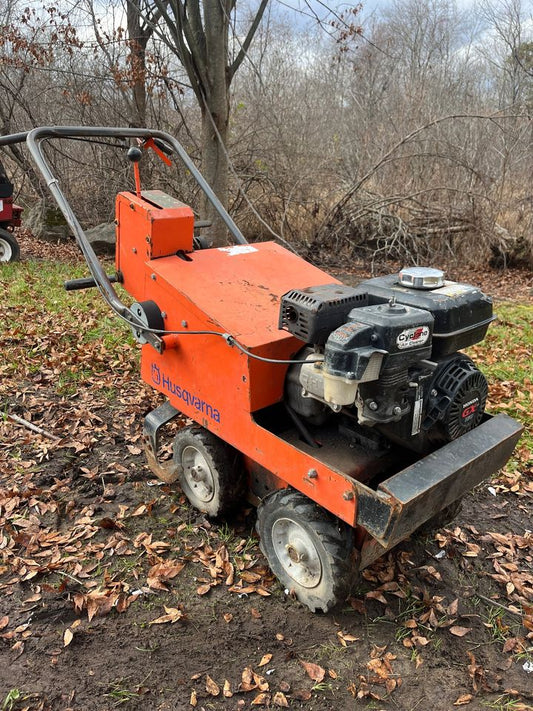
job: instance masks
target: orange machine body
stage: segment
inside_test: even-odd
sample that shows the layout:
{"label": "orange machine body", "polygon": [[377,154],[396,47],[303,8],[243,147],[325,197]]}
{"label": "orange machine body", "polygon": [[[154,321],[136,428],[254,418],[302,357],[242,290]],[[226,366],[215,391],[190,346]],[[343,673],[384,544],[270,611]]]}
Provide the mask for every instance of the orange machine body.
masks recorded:
{"label": "orange machine body", "polygon": [[[324,462],[324,451],[319,461],[314,449],[299,442],[288,442],[260,424],[258,414],[283,401],[287,364],[259,361],[229,344],[222,334],[228,334],[255,356],[283,360],[295,358],[304,343],[278,327],[280,297],[289,290],[336,282],[332,277],[273,242],[192,251],[192,214],[180,204],[170,209],[159,194],[160,207],[154,204],[152,192],[149,201],[126,192],[117,197],[117,268],[123,274],[123,286],[137,301],[154,300],[163,313],[165,330],[185,332],[175,337],[165,336],[167,346],[160,355],[151,345],[143,345],[141,371],[144,381],[163,393],[173,406],[242,452],[259,492],[263,478],[265,489],[292,485],[351,525],[355,525],[356,499],[354,481],[363,479],[371,467],[371,460],[345,457],[342,466],[338,466],[338,455],[331,455],[337,466]],[[221,335],[194,335],[199,331],[210,331]]]}
{"label": "orange machine body", "polygon": [[259,500],[278,488],[293,487],[356,529],[355,542],[363,568],[401,540],[440,510],[506,463],[520,434],[521,426],[505,416],[487,417],[485,423],[420,459],[394,448],[379,455],[341,435],[335,423],[328,421],[309,439],[301,422],[293,421],[285,405],[288,362],[303,357],[304,342],[278,327],[281,297],[290,291],[340,282],[273,242],[237,245],[223,248],[194,249],[194,219],[191,209],[158,190],[140,194],[122,193],[117,197],[117,231],[116,264],[123,286],[136,299],[139,314],[155,313],[164,348],[157,343],[142,346],[141,373],[144,381],[160,391],[174,407],[242,453],[249,476],[250,490]]}

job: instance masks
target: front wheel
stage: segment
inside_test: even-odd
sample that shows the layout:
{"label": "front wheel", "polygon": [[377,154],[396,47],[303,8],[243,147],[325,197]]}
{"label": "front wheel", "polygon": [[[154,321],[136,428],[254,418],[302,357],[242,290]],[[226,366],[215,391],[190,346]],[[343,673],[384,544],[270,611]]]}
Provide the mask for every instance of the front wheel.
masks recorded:
{"label": "front wheel", "polygon": [[190,426],[179,431],[174,440],[174,458],[178,466],[179,481],[183,492],[193,507],[210,516],[215,517],[227,512],[238,502],[243,488],[243,475],[241,457],[236,450],[209,431],[199,426]]}
{"label": "front wheel", "polygon": [[260,538],[260,547],[268,561],[271,569],[281,583],[283,587],[294,593],[297,599],[313,611],[321,610],[325,613],[337,604],[345,601],[354,582],[354,566],[352,562],[353,540],[353,530],[299,492],[289,489],[281,489],[265,498],[258,509],[257,528]]}
{"label": "front wheel", "polygon": [[16,261],[20,260],[20,248],[18,243],[14,236],[9,232],[1,228],[0,229],[0,263],[4,263]]}

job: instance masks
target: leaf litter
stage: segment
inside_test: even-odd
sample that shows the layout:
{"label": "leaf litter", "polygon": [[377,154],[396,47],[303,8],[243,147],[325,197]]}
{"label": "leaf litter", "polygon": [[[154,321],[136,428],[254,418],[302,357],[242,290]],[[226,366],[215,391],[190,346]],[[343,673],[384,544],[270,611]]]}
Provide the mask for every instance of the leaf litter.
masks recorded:
{"label": "leaf litter", "polygon": [[[41,634],[33,615],[59,604],[78,617],[59,631],[52,661],[77,651],[97,621],[131,612],[145,600],[154,599],[154,610],[145,621],[149,628],[189,629],[188,611],[194,604],[175,597],[182,577],[190,570],[197,582],[191,592],[207,600],[224,588],[230,607],[220,617],[230,630],[240,618],[232,599],[247,604],[247,596],[255,595],[254,607],[248,607],[251,622],[264,625],[262,602],[280,592],[256,545],[244,538],[227,545],[201,517],[179,519],[188,510],[182,498],[160,483],[150,491],[141,479],[149,477],[140,453],[142,415],[160,403],[157,396],[139,380],[137,348],[120,334],[120,348],[113,339],[81,340],[77,323],[83,321],[85,329],[99,329],[103,313],[78,313],[74,304],[69,313],[52,309],[37,323],[29,317],[30,308],[7,308],[13,328],[1,343],[7,356],[0,366],[0,395],[5,407],[60,438],[54,442],[0,419],[0,590],[5,600],[21,598],[21,606],[0,617],[0,642],[8,647],[12,660],[34,652],[34,630]],[[345,654],[356,654],[352,667],[328,668],[292,642],[298,630],[289,633],[282,627],[272,638],[278,646],[271,651],[263,649],[231,680],[210,670],[203,677],[203,686],[187,691],[191,706],[203,703],[204,694],[213,699],[247,698],[250,706],[290,707],[292,703],[305,704],[319,693],[327,703],[328,683],[359,699],[374,699],[386,705],[388,696],[405,693],[406,650],[416,670],[433,651],[435,641],[448,634],[454,644],[467,644],[474,634],[478,639],[483,624],[467,616],[468,606],[446,587],[452,562],[467,571],[472,565],[490,587],[490,599],[507,607],[521,623],[517,630],[501,622],[501,652],[511,657],[530,654],[533,636],[532,532],[513,532],[475,520],[476,527],[466,522],[435,533],[433,545],[445,555],[433,564],[416,564],[409,543],[381,559],[362,574],[366,590],[350,599],[353,618],[325,636]],[[513,501],[530,515],[533,490],[533,473],[530,449],[520,445],[513,464],[492,482],[497,504]],[[511,398],[521,412],[530,413],[530,385],[511,379],[491,383],[492,404],[505,411]],[[383,613],[403,634],[386,645],[369,645],[355,619]],[[465,674],[470,684],[450,702],[463,706],[490,687],[485,669],[471,653],[465,657]],[[154,515],[167,510],[178,517],[154,530]],[[291,684],[279,676],[289,668]]]}

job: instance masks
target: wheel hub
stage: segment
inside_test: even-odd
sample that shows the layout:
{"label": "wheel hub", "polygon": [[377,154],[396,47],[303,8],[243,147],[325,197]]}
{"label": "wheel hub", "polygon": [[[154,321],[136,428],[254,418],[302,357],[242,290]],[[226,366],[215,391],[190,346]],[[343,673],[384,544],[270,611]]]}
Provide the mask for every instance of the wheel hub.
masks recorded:
{"label": "wheel hub", "polygon": [[200,482],[205,480],[205,473],[201,465],[197,465],[197,466],[191,468],[190,473],[192,479],[196,482]]}
{"label": "wheel hub", "polygon": [[12,250],[10,244],[5,240],[0,237],[0,262],[9,262],[12,257]]}
{"label": "wheel hub", "polygon": [[298,584],[306,588],[313,588],[319,585],[322,577],[322,566],[319,554],[311,535],[304,526],[288,518],[279,518],[272,527],[272,540],[275,552],[286,573]]}
{"label": "wheel hub", "polygon": [[204,503],[208,503],[213,499],[215,492],[215,482],[210,468],[202,453],[192,445],[185,447],[182,453],[182,461],[184,480],[185,485],[190,489],[196,499]]}
{"label": "wheel hub", "polygon": [[287,552],[290,559],[293,563],[301,563],[306,560],[306,555],[305,551],[300,551],[294,546],[290,544],[287,544],[286,547]]}

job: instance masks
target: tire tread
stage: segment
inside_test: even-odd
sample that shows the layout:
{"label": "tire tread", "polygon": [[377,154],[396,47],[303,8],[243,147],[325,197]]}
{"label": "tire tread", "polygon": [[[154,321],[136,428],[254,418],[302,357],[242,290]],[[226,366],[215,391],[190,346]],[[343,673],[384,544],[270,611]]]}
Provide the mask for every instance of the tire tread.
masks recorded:
{"label": "tire tread", "polygon": [[[355,578],[351,555],[353,537],[351,528],[331,515],[301,493],[290,489],[281,489],[266,497],[258,509],[257,528],[260,535],[260,548],[272,567],[278,567],[269,531],[272,527],[269,522],[280,512],[288,515],[292,513],[296,519],[310,526],[327,554],[329,581],[325,595],[319,599],[312,591],[307,589],[295,590],[297,597],[313,611],[320,610],[326,612],[347,598]],[[278,576],[282,585],[291,588],[291,581],[283,579],[283,574]]]}
{"label": "tire tread", "polygon": [[3,228],[0,228],[0,238],[7,242],[10,246],[12,251],[12,255],[9,262],[15,262],[20,260],[20,247],[14,235]]}
{"label": "tire tread", "polygon": [[203,449],[213,463],[219,479],[219,505],[215,514],[206,512],[211,516],[218,516],[229,512],[237,503],[243,491],[243,475],[239,452],[208,430],[198,425],[191,425],[180,430],[174,439],[174,457],[182,441],[184,446],[190,444]]}

